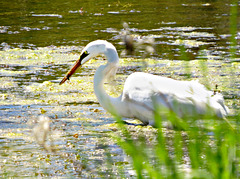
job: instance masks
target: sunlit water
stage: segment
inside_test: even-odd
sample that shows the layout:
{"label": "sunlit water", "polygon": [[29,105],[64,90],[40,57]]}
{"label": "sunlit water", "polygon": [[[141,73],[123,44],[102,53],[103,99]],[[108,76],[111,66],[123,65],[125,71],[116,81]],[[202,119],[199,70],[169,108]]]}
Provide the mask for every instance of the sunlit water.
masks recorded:
{"label": "sunlit water", "polygon": [[[121,60],[121,66],[117,75],[117,86],[108,85],[109,93],[116,96],[121,92],[124,81],[128,75],[135,71],[143,71],[177,79],[186,79],[190,72],[185,69],[187,63],[179,61],[166,61],[184,59],[197,60],[201,59],[208,60],[208,77],[204,76],[200,69],[198,61],[191,62],[191,78],[198,79],[213,90],[217,84],[222,92],[230,109],[239,110],[239,91],[240,85],[239,74],[239,45],[240,31],[235,35],[238,43],[235,59],[230,58],[229,1],[223,1],[206,3],[202,1],[163,2],[135,1],[131,2],[125,1],[110,2],[106,1],[97,2],[61,1],[54,2],[44,1],[15,1],[1,2],[0,39],[0,81],[0,170],[1,176],[71,176],[98,177],[110,175],[120,175],[121,171],[119,168],[124,167],[123,174],[129,177],[135,175],[130,166],[130,162],[123,152],[109,136],[111,132],[116,130],[112,125],[115,121],[111,115],[103,110],[94,95],[92,85],[93,75],[98,65],[105,62],[93,61],[85,66],[70,82],[60,87],[58,83],[63,76],[78,57],[82,47],[90,41],[98,39],[105,39],[111,42],[116,46],[121,57],[126,57],[122,41],[124,29],[123,22],[128,23],[128,31],[132,34],[134,43],[140,45],[136,47],[136,53],[131,56],[140,60],[130,59]],[[51,119],[51,140],[47,145],[57,147],[57,152],[50,154],[38,145],[32,135],[32,130],[41,114],[47,116]],[[152,53],[147,53],[146,47],[150,45],[156,50]],[[154,59],[145,61],[141,60],[145,57]],[[182,48],[186,53],[184,58],[181,52]],[[155,129],[147,128],[151,133]],[[109,169],[108,161],[113,168]],[[148,40],[155,43],[148,44]],[[110,152],[112,159],[108,156]]]}

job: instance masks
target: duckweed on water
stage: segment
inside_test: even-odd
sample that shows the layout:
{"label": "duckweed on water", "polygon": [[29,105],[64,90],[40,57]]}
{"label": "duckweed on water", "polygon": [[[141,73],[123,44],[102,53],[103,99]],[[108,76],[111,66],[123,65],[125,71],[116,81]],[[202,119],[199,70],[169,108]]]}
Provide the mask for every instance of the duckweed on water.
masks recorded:
{"label": "duckweed on water", "polygon": [[196,48],[197,46],[197,48],[204,45],[208,45],[215,44],[210,42],[205,42],[194,40],[181,40],[177,39],[177,40],[172,42],[172,45],[183,45],[187,48],[194,48],[192,47]]}
{"label": "duckweed on water", "polygon": [[59,48],[53,47],[47,47],[39,48],[35,50],[27,49],[18,49],[18,48],[6,50],[4,51],[0,51],[1,59],[1,64],[7,65],[11,64],[12,65],[18,65],[28,67],[26,66],[42,65],[46,66],[45,65],[53,63],[56,64],[65,64],[70,61],[74,59],[77,59],[78,55],[78,54],[69,53],[69,51],[76,50],[80,51],[82,49],[80,49],[76,47],[69,47],[65,46],[67,47],[57,47]]}
{"label": "duckweed on water", "polygon": [[1,75],[4,76],[14,76],[23,75],[28,73],[28,71],[13,71],[1,69],[0,72]]}

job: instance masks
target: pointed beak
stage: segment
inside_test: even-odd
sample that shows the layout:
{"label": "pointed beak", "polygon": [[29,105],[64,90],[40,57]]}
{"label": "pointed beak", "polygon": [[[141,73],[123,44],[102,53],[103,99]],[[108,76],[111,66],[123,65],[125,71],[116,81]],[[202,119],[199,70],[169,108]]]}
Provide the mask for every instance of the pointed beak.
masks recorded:
{"label": "pointed beak", "polygon": [[74,65],[67,73],[64,77],[59,84],[59,85],[63,84],[66,80],[70,80],[69,79],[81,65],[81,59],[78,59]]}
{"label": "pointed beak", "polygon": [[89,55],[88,51],[84,51],[80,56],[80,57],[75,63],[73,67],[69,70],[65,76],[61,81],[59,84],[59,85],[63,84],[66,80],[70,80],[69,79],[82,64],[86,62],[87,61],[83,61],[83,59]]}

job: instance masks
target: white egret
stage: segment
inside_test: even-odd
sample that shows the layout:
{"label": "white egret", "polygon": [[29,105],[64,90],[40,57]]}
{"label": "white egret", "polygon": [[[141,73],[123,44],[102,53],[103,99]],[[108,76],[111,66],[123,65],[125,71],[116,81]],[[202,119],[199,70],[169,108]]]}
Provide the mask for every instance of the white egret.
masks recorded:
{"label": "white egret", "polygon": [[101,65],[96,71],[94,78],[94,91],[102,107],[114,115],[115,114],[128,118],[136,118],[140,120],[145,124],[154,124],[154,115],[155,105],[160,106],[156,109],[164,108],[175,112],[179,117],[183,117],[187,115],[199,115],[207,113],[209,109],[218,117],[222,118],[228,114],[228,109],[224,104],[223,98],[221,94],[213,94],[213,92],[209,91],[201,84],[195,81],[180,81],[169,78],[154,75],[141,72],[136,72],[130,75],[127,79],[124,86],[123,92],[119,97],[115,98],[108,95],[104,89],[104,81],[108,78],[114,76],[118,67],[119,59],[116,49],[112,44],[104,40],[97,40],[89,43],[82,51],[80,57],[59,84],[62,84],[82,65],[92,58],[100,54],[104,54],[107,59],[107,65]]}

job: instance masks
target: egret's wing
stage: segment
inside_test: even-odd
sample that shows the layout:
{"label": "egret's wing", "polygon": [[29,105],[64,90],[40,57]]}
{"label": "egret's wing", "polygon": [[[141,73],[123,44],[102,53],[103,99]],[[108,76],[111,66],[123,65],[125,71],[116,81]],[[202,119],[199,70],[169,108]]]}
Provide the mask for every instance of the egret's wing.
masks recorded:
{"label": "egret's wing", "polygon": [[197,82],[195,81],[179,81],[164,77],[162,77],[145,73],[137,72],[139,73],[134,73],[127,78],[129,79],[126,80],[123,92],[124,94],[128,94],[129,98],[134,99],[145,100],[147,99],[154,94],[158,94],[166,96],[175,96],[178,98],[188,98],[205,99],[210,96],[211,92],[207,91],[205,87]]}
{"label": "egret's wing", "polygon": [[[160,105],[165,107],[176,112],[180,116],[187,114],[193,115],[194,113],[203,114],[207,111],[209,106],[215,110],[219,117],[225,111],[222,106],[223,103],[223,99],[221,100],[221,95],[214,97],[211,91],[206,90],[206,88],[202,85],[196,81],[179,81],[168,78],[153,75],[139,72],[130,75],[126,81],[123,92],[123,97],[124,97],[133,102],[140,105],[141,104],[147,108],[154,110],[154,104]],[[152,102],[154,98],[154,103]],[[219,103],[220,100],[222,103]]]}

